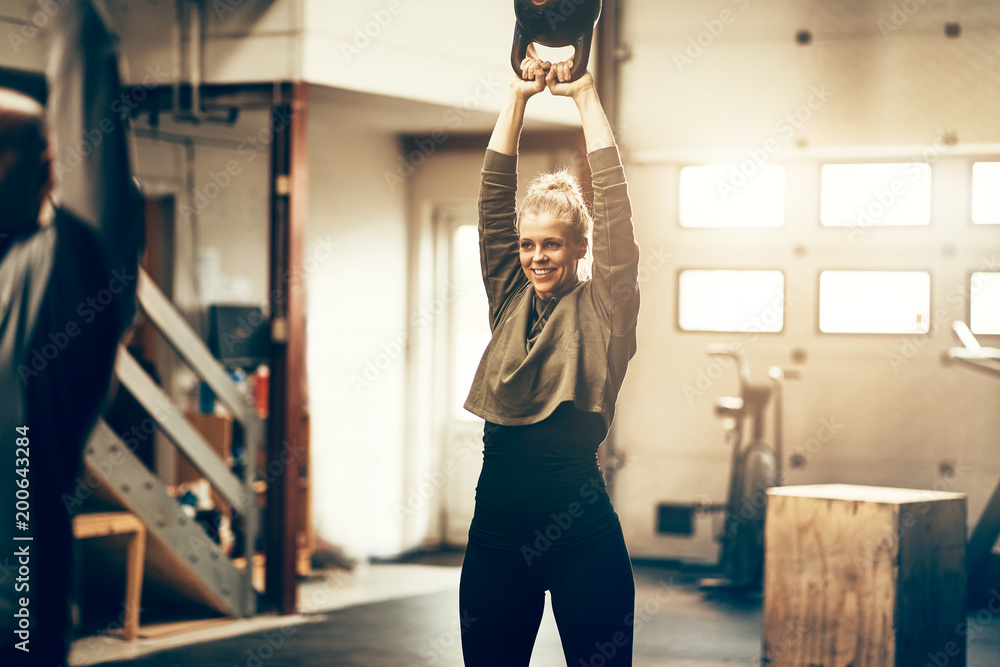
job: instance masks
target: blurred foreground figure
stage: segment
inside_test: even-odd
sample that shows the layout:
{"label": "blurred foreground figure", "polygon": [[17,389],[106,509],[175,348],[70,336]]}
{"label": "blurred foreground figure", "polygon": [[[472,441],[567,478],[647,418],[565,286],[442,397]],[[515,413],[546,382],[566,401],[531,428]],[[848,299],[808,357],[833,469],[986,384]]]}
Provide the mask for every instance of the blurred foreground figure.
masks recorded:
{"label": "blurred foreground figure", "polygon": [[27,96],[0,89],[0,630],[0,665],[52,666],[65,664],[71,628],[69,604],[73,586],[73,542],[70,516],[63,496],[73,497],[80,476],[84,443],[106,399],[118,340],[133,317],[138,255],[142,240],[137,194],[130,178],[123,120],[115,111],[121,107],[117,61],[107,29],[90,0],[67,0],[56,5],[49,27],[48,122],[54,141],[50,146],[42,108]]}

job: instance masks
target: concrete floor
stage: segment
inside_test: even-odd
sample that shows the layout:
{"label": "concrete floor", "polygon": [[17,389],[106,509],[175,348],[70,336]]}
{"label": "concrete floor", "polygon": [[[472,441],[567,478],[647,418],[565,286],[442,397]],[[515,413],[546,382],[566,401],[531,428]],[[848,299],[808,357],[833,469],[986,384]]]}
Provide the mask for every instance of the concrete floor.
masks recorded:
{"label": "concrete floor", "polygon": [[[220,621],[218,626],[160,641],[141,640],[129,650],[115,652],[113,644],[103,637],[101,653],[85,656],[86,639],[76,645],[70,664],[148,667],[190,667],[194,665],[265,667],[334,666],[343,667],[461,667],[460,629],[457,622],[459,554],[436,558],[440,565],[373,565],[349,575],[335,573],[303,585],[300,594],[301,606],[310,612],[291,618],[260,617],[241,621]],[[759,599],[710,599],[698,590],[693,575],[648,564],[635,565],[637,592],[634,667],[711,667],[760,665],[761,607]],[[1000,667],[1000,618],[985,608],[969,611],[969,667]],[[551,609],[547,606],[530,667],[565,666]],[[948,667],[930,656],[926,664],[930,667]],[[149,655],[140,655],[137,647],[144,643]],[[120,647],[128,644],[114,639]]]}

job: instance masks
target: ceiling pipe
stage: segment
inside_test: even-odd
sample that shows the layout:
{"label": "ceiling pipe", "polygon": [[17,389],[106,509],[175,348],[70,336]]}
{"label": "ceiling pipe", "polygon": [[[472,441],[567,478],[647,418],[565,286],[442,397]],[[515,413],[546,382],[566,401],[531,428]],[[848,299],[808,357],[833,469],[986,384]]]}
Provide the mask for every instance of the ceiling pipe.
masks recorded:
{"label": "ceiling pipe", "polygon": [[596,84],[607,116],[617,136],[620,120],[621,77],[621,65],[631,58],[629,47],[622,41],[623,0],[604,0],[604,8],[602,19],[598,24],[598,44],[596,70],[597,77]]}
{"label": "ceiling pipe", "polygon": [[238,108],[230,107],[224,115],[213,115],[206,113],[202,106],[202,89],[205,67],[207,6],[204,0],[176,0],[177,18],[175,29],[175,64],[177,68],[178,77],[173,90],[173,107],[172,114],[175,121],[199,124],[206,122],[233,124],[238,117]]}

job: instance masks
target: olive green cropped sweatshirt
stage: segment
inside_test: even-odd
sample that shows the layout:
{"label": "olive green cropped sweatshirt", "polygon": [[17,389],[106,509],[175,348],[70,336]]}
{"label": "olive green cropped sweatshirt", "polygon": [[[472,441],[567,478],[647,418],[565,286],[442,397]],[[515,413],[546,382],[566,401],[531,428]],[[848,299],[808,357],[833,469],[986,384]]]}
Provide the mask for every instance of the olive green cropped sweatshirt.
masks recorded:
{"label": "olive green cropped sweatshirt", "polygon": [[533,318],[534,289],[520,266],[516,225],[517,157],[486,150],[479,202],[479,229],[482,272],[488,298],[492,337],[478,368],[464,408],[492,423],[511,426],[537,423],[548,417],[562,402],[572,401],[578,410],[601,414],[607,431],[613,420],[616,400],[630,360],[636,351],[636,328],[639,305],[638,269],[639,250],[635,237],[626,180],[617,147],[594,150],[588,156],[593,178],[593,278],[580,282],[566,293],[551,298],[558,300],[529,350],[526,341]]}

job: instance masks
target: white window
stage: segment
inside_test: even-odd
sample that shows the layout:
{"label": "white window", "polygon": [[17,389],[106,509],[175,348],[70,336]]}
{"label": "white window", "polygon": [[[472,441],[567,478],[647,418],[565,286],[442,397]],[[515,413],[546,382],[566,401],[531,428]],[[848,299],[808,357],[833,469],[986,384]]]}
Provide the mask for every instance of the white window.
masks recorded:
{"label": "white window", "polygon": [[691,166],[681,168],[679,190],[679,218],[681,226],[687,228],[762,228],[783,226],[785,217],[785,173],[783,167],[775,165],[760,166],[749,160],[744,166]]}
{"label": "white window", "polygon": [[905,271],[823,271],[820,276],[819,313],[819,329],[825,333],[927,333],[929,329],[930,295],[930,276],[928,272]]}
{"label": "white window", "polygon": [[483,287],[479,256],[478,228],[474,225],[461,225],[455,229],[453,241],[453,264],[452,269],[453,283],[448,291],[448,298],[453,298],[452,312],[454,332],[452,353],[453,383],[452,413],[454,418],[460,420],[476,420],[476,416],[464,409],[463,405],[470,389],[481,358],[490,340],[488,301]]}
{"label": "white window", "polygon": [[860,228],[884,226],[929,225],[931,213],[931,168],[926,163],[833,164],[823,165],[821,172],[820,210],[821,224],[825,226]]}
{"label": "white window", "polygon": [[972,274],[970,286],[970,328],[974,334],[1000,334],[1000,272],[977,272]]}
{"label": "white window", "polygon": [[687,331],[745,332],[779,332],[783,329],[784,307],[784,274],[780,271],[742,270],[684,270],[679,277],[678,321],[681,329]]}
{"label": "white window", "polygon": [[972,221],[976,224],[1000,224],[1000,162],[978,162],[973,164],[972,177]]}

